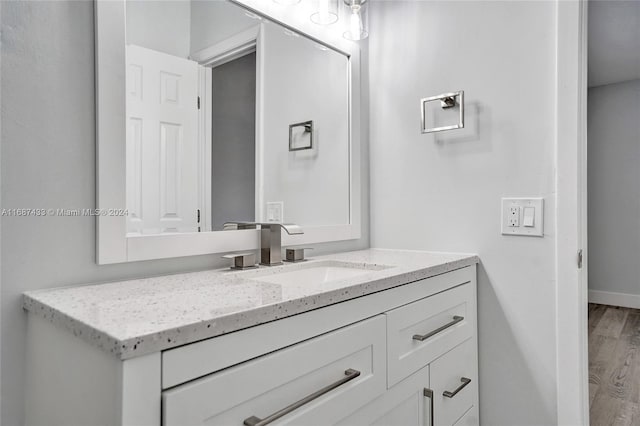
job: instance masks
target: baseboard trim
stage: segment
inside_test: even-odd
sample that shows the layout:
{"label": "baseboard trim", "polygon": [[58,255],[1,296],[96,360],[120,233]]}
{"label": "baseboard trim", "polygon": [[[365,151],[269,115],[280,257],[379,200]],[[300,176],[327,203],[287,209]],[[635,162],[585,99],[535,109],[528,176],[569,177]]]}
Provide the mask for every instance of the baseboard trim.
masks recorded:
{"label": "baseboard trim", "polygon": [[640,295],[611,292],[593,290],[589,290],[588,295],[589,303],[593,303],[630,308],[640,309]]}

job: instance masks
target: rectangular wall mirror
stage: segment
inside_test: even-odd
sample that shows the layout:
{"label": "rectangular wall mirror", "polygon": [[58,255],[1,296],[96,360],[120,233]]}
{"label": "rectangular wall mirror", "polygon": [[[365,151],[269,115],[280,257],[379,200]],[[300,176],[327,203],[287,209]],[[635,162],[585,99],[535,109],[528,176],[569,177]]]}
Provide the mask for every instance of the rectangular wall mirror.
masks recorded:
{"label": "rectangular wall mirror", "polygon": [[258,230],[225,231],[226,222],[236,221],[296,223],[306,231],[304,235],[287,237],[283,243],[293,245],[360,238],[359,89],[359,52],[356,45],[336,47],[305,34],[235,2],[215,0],[180,0],[158,1],[140,0],[96,1],[96,42],[98,145],[98,209],[126,209],[127,215],[98,217],[98,263],[111,263],[258,248]]}

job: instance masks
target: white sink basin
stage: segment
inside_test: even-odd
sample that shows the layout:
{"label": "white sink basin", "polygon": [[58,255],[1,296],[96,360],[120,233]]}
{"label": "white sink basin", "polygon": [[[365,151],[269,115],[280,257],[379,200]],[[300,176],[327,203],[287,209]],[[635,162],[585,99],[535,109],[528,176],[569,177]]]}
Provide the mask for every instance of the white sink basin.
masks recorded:
{"label": "white sink basin", "polygon": [[304,264],[292,265],[283,271],[278,273],[261,275],[252,279],[264,282],[281,285],[320,284],[353,278],[361,275],[370,274],[389,267],[381,265],[355,264],[351,264],[344,262],[335,262],[326,261]]}

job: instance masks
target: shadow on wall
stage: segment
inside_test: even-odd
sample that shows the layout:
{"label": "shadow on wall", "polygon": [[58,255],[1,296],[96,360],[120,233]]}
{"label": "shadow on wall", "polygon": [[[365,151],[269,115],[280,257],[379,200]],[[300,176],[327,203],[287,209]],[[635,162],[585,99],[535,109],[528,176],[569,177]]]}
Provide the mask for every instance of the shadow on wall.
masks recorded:
{"label": "shadow on wall", "polygon": [[[480,263],[477,270],[478,286],[478,318],[479,370],[481,419],[493,418],[530,419],[535,418],[539,420],[535,423],[527,422],[506,424],[502,425],[493,423],[489,426],[539,426],[555,424],[556,414],[553,407],[546,407],[543,412],[530,413],[531,407],[545,407],[545,399],[539,389],[531,387],[523,388],[519,385],[541,382],[540,375],[548,375],[545,380],[554,380],[552,375],[542,371],[531,372],[528,367],[527,354],[523,353],[507,318],[484,266]],[[504,405],[504,396],[501,391],[515,388],[520,388],[518,393],[511,393],[509,406]],[[505,411],[511,412],[508,416],[499,413]],[[501,371],[498,376],[491,372]]]}
{"label": "shadow on wall", "polygon": [[465,127],[462,129],[458,129],[434,134],[434,140],[441,150],[441,154],[456,156],[462,154],[471,153],[488,152],[492,151],[491,140],[491,112],[488,106],[482,105],[478,102],[465,102]]}

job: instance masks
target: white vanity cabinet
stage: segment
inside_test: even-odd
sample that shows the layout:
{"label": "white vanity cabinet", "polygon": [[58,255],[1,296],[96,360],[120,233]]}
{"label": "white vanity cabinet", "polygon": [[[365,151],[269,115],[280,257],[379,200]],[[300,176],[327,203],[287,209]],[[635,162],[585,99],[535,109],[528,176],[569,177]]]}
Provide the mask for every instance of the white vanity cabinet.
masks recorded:
{"label": "white vanity cabinet", "polygon": [[[204,425],[261,425],[266,424],[363,426],[368,425],[428,426],[478,424],[477,350],[476,329],[476,292],[474,279],[463,284],[467,270],[434,278],[448,280],[452,288],[381,313],[373,317],[175,387],[163,392],[163,426]],[[192,348],[177,349],[194,353],[199,345],[205,351],[203,343],[195,343]],[[171,364],[174,369],[182,368],[174,359]],[[188,354],[182,363],[189,363]],[[349,377],[349,371],[358,376]]]}
{"label": "white vanity cabinet", "polygon": [[476,305],[476,263],[469,265],[322,307],[203,340],[123,360],[87,343],[38,315],[29,315],[27,399],[26,416],[28,426],[105,425],[109,426],[274,425],[301,425],[470,426],[479,424]]}

